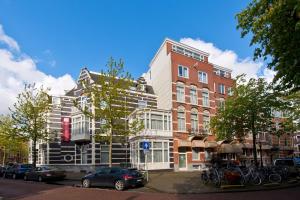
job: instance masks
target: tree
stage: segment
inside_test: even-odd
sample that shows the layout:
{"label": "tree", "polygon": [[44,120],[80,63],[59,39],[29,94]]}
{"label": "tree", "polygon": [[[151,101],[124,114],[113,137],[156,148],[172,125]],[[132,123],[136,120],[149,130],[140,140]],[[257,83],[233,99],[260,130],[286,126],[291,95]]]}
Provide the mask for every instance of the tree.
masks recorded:
{"label": "tree", "polygon": [[35,168],[36,165],[36,160],[37,156],[36,147],[38,140],[49,140],[49,134],[46,128],[47,118],[47,114],[51,108],[51,99],[47,93],[50,89],[45,89],[42,87],[38,89],[34,84],[30,85],[25,85],[24,91],[19,94],[17,98],[17,102],[13,105],[13,109],[10,109],[12,114],[12,118],[14,122],[19,133],[21,133],[24,138],[32,141],[32,157],[33,161],[32,163]]}
{"label": "tree", "polygon": [[23,154],[24,158],[27,154],[27,146],[23,139],[23,137],[19,134],[18,133],[15,125],[11,117],[2,115],[0,117],[0,148],[2,151],[3,156],[2,159],[2,165],[6,165],[7,155],[12,155],[16,160],[17,155]]}
{"label": "tree", "polygon": [[292,91],[300,91],[300,0],[253,0],[248,6],[248,7],[237,15],[238,24],[237,28],[241,29],[241,36],[244,37],[250,33],[252,37],[250,45],[255,46],[254,55],[254,59],[262,58],[268,62],[268,68],[276,71],[277,72],[273,81],[274,83],[279,81],[278,88],[281,89],[288,89]]}
{"label": "tree", "polygon": [[106,141],[109,145],[109,166],[112,166],[112,145],[113,139],[126,137],[137,132],[142,129],[141,123],[135,121],[130,124],[126,123],[126,119],[130,112],[127,108],[126,102],[126,98],[129,98],[128,91],[133,84],[133,80],[128,72],[124,72],[124,64],[121,59],[118,63],[112,58],[107,62],[107,71],[101,71],[101,74],[93,85],[86,82],[82,82],[84,89],[84,95],[87,99],[87,103],[83,105],[82,102],[75,101],[75,106],[81,110],[84,114],[95,122],[100,122],[101,126],[95,132],[95,139],[100,142]]}
{"label": "tree", "polygon": [[236,84],[233,90],[234,91],[234,95],[225,101],[225,108],[219,111],[215,117],[213,117],[211,125],[218,138],[223,139],[233,139],[234,137],[242,139],[250,133],[252,133],[254,161],[256,166],[258,167],[256,147],[256,139],[258,134],[266,131],[269,126],[273,123],[272,109],[280,109],[285,103],[278,98],[279,94],[272,89],[273,85],[268,83],[263,79],[251,79],[247,82],[244,78],[244,76],[238,76],[236,82]]}

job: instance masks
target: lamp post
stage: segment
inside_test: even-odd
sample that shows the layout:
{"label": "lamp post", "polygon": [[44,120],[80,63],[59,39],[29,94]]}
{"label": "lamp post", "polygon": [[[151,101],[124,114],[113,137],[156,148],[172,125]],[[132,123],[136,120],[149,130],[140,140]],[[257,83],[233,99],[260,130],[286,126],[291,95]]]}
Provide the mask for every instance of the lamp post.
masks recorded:
{"label": "lamp post", "polygon": [[262,145],[260,140],[259,142],[260,156],[261,167],[263,167],[263,163],[262,154]]}

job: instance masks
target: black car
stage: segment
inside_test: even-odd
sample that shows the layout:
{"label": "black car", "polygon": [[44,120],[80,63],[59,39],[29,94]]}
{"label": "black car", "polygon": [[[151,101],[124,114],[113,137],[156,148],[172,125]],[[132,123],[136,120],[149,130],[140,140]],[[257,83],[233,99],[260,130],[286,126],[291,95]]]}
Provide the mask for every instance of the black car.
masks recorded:
{"label": "black car", "polygon": [[19,178],[23,178],[25,173],[26,172],[32,169],[32,165],[30,164],[15,164],[11,166],[6,169],[3,176],[5,178],[11,178],[15,179]]}
{"label": "black car", "polygon": [[29,171],[25,172],[24,179],[25,181],[29,180],[33,180],[41,182],[44,181],[48,181],[59,180],[63,180],[65,177],[66,176],[64,171],[49,167],[45,166],[41,166],[43,167],[39,167],[33,168]]}
{"label": "black car", "polygon": [[130,187],[140,186],[144,185],[144,180],[143,176],[138,170],[134,169],[127,169],[123,168],[111,167],[112,168],[106,167],[108,168],[102,168],[93,173],[90,173],[86,175],[82,178],[82,186],[86,188],[93,186],[112,187],[116,188],[115,189],[120,191]]}
{"label": "black car", "polygon": [[6,169],[6,167],[4,166],[0,166],[0,177],[2,177],[3,176]]}

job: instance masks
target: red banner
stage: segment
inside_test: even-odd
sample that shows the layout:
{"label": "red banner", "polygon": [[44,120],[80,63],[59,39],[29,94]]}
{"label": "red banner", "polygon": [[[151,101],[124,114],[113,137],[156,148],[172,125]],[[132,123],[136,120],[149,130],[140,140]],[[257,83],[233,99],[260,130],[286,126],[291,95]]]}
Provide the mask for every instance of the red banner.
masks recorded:
{"label": "red banner", "polygon": [[69,142],[71,138],[71,118],[69,117],[62,117],[61,119],[62,129],[61,140],[65,142]]}

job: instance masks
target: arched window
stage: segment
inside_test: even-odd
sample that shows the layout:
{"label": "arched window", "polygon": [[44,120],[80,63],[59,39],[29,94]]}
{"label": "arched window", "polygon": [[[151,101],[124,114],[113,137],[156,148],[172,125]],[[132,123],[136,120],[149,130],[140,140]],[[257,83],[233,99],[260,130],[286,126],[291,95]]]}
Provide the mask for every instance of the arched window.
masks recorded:
{"label": "arched window", "polygon": [[178,131],[184,131],[186,130],[185,119],[185,111],[184,107],[180,107],[182,106],[178,107],[177,113],[178,125]]}
{"label": "arched window", "polygon": [[179,102],[183,102],[184,104],[185,100],[185,91],[184,91],[185,89],[184,84],[180,82],[179,81],[176,85],[176,89],[177,101]]}
{"label": "arched window", "polygon": [[203,103],[203,107],[210,107],[209,98],[209,90],[205,88],[202,90],[202,97]]}
{"label": "arched window", "polygon": [[197,93],[197,87],[193,85],[190,87],[190,103],[194,105],[197,105],[198,104]]}
{"label": "arched window", "polygon": [[203,129],[205,134],[209,134],[210,130],[210,113],[208,111],[204,111],[203,116]]}
{"label": "arched window", "polygon": [[224,98],[220,98],[218,102],[218,108],[220,109],[224,109],[225,105],[225,101]]}
{"label": "arched window", "polygon": [[198,132],[198,110],[194,108],[191,110],[191,132],[196,133]]}

